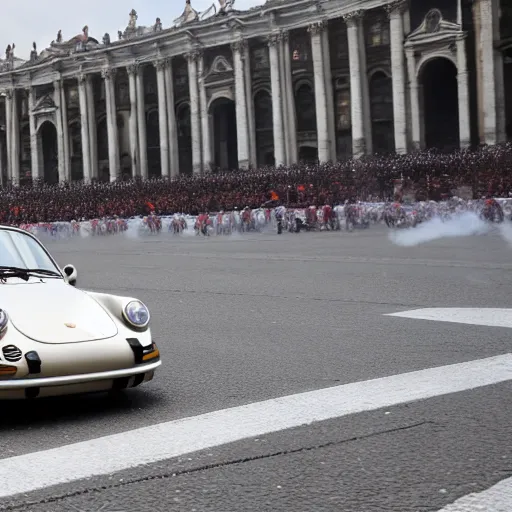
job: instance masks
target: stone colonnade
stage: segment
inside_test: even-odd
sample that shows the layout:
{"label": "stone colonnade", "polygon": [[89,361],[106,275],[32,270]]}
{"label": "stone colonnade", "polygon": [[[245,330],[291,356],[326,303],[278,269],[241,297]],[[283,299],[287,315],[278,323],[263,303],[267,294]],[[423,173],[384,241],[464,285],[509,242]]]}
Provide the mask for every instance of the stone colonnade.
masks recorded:
{"label": "stone colonnade", "polygon": [[[399,0],[386,6],[389,21],[391,70],[395,148],[398,153],[424,147],[421,104],[421,85],[418,77],[422,62],[414,47],[404,46],[406,19],[406,2]],[[298,162],[297,123],[288,32],[277,30],[268,35],[275,165],[288,165]],[[350,98],[353,156],[358,157],[372,153],[372,132],[363,11],[355,11],[343,16],[347,29],[350,76]],[[336,159],[335,113],[328,30],[326,22],[315,22],[308,27],[312,53],[316,115],[318,159],[321,163]],[[206,72],[202,50],[194,49],[187,53],[193,173],[201,173],[212,168],[212,144],[214,136],[205,80]],[[256,135],[249,46],[247,39],[238,38],[231,45],[233,61],[238,157],[239,168],[256,167]],[[161,176],[171,178],[179,175],[179,152],[173,76],[173,62],[171,58],[159,58],[152,63],[156,70],[158,97],[158,122],[160,138]],[[129,135],[132,176],[148,177],[146,118],[143,67],[134,61],[127,68],[130,102]],[[504,116],[502,88],[496,87],[496,53],[492,46],[492,32],[494,24],[482,23],[479,37],[481,46],[483,75],[493,83],[481,99],[484,138],[487,143],[498,142],[504,138],[496,130],[496,116]],[[81,125],[83,176],[86,183],[98,177],[98,152],[96,136],[96,116],[91,75],[80,73],[77,78]],[[101,73],[104,83],[108,141],[108,157],[111,182],[120,178],[120,163],[115,86],[116,69],[104,68]],[[20,178],[20,134],[17,91],[14,87],[6,92],[6,144],[8,179],[17,184]],[[60,181],[70,180],[70,146],[67,111],[63,81],[58,79],[54,84],[55,119],[58,141],[58,172]],[[457,66],[459,125],[460,144],[464,147],[470,144],[469,92],[465,40],[462,34],[457,38],[454,62]],[[34,179],[41,177],[41,153],[38,147],[36,125],[33,112],[35,92],[32,87],[29,91],[31,158]],[[482,17],[493,18],[492,0],[480,0]]]}

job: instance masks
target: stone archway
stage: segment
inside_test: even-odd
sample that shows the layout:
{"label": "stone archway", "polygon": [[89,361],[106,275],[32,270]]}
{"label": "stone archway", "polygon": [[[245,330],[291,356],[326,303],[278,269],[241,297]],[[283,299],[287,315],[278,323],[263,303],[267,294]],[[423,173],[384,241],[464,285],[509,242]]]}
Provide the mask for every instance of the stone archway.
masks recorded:
{"label": "stone archway", "polygon": [[227,170],[238,169],[238,154],[237,139],[236,116],[236,108],[234,100],[222,97],[219,97],[212,102],[209,110],[212,117],[213,125],[213,159],[214,167],[218,169]]}
{"label": "stone archway", "polygon": [[420,70],[419,75],[422,91],[422,108],[424,124],[424,139],[426,148],[434,148],[445,151],[451,151],[459,148],[459,117],[457,71],[455,64],[449,59],[442,57],[436,57],[425,62]]}
{"label": "stone archway", "polygon": [[43,177],[44,183],[51,184],[55,184],[59,182],[58,167],[58,141],[56,128],[53,123],[49,121],[45,121],[39,128],[39,134],[41,142],[42,155],[43,159],[42,163],[43,171]]}

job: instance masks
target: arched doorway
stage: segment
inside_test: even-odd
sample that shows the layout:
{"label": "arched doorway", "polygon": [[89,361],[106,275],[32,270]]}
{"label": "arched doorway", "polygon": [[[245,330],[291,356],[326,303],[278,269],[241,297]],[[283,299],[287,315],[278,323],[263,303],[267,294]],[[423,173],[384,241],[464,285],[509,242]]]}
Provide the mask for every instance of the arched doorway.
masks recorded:
{"label": "arched doorway", "polygon": [[160,145],[159,122],[159,115],[157,110],[153,110],[148,113],[147,120],[147,148],[148,170],[148,174],[149,178],[161,176],[161,162]]}
{"label": "arched doorway", "polygon": [[393,152],[395,149],[393,116],[393,105],[392,78],[381,71],[377,71],[371,77],[369,86],[370,92],[372,132],[372,140],[373,152],[377,154],[384,154]]}
{"label": "arched doorway", "polygon": [[189,103],[183,103],[178,106],[176,114],[178,129],[179,164],[179,170],[180,174],[191,175],[193,170],[192,153],[191,119],[191,113]]}
{"label": "arched doorway", "polygon": [[439,57],[428,61],[420,71],[420,81],[422,85],[424,128],[424,138],[426,148],[435,148],[445,151],[451,151],[459,148],[459,125],[457,71],[456,66],[449,59]]}
{"label": "arched doorway", "polygon": [[210,106],[210,113],[213,119],[213,160],[215,168],[223,170],[232,170],[238,168],[237,128],[236,127],[236,109],[234,101],[226,98],[217,98]]}
{"label": "arched doorway", "polygon": [[43,159],[43,174],[44,182],[48,184],[55,184],[59,182],[58,169],[58,157],[57,132],[53,123],[46,121],[41,126],[39,131],[41,139],[41,143]]}
{"label": "arched doorway", "polygon": [[273,117],[271,96],[267,90],[263,89],[255,93],[254,100],[255,123],[256,129],[257,162],[259,166],[272,166],[275,164],[273,138]]}

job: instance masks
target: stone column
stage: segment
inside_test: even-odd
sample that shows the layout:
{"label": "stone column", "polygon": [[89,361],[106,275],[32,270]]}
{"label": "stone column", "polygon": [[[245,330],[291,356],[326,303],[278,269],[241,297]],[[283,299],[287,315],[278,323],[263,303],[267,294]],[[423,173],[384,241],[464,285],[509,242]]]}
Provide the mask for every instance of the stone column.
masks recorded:
{"label": "stone column", "polygon": [[63,167],[64,181],[71,181],[70,147],[69,127],[68,123],[67,104],[65,90],[65,83],[63,80],[60,88],[62,124],[63,130],[63,154],[64,162]]}
{"label": "stone column", "polygon": [[416,63],[413,48],[407,48],[406,51],[408,74],[410,105],[412,136],[412,142],[413,150],[417,151],[422,149],[421,120],[420,117],[419,90],[416,69]]}
{"label": "stone column", "polygon": [[334,95],[332,74],[331,67],[330,46],[328,28],[326,25],[322,34],[322,41],[324,61],[325,83],[326,99],[328,118],[328,138],[330,146],[330,158],[333,162],[337,160],[336,141],[335,118]]}
{"label": "stone column", "polygon": [[92,79],[92,75],[87,75],[86,84],[88,119],[90,147],[91,156],[90,154],[91,168],[91,178],[97,179],[99,174],[98,171],[98,158],[97,135],[97,128],[95,104],[94,92]]}
{"label": "stone column", "polygon": [[[207,99],[206,88],[204,80],[205,76],[203,55],[201,54],[198,59],[198,79],[199,85],[200,107],[201,130],[202,138],[202,161],[203,171],[208,172],[212,170],[212,158],[211,135]],[[238,123],[237,125],[237,134],[238,132]]]}
{"label": "stone column", "polygon": [[201,127],[199,115],[200,105],[199,98],[198,83],[197,62],[200,55],[199,51],[193,51],[185,55],[188,61],[189,89],[191,120],[192,146],[192,153],[193,173],[198,174],[202,172],[201,137]]}
{"label": "stone column", "polygon": [[6,176],[7,182],[12,182],[12,159],[12,109],[12,90],[7,90],[6,93],[5,103],[6,115],[6,163],[7,163]]}
{"label": "stone column", "polygon": [[480,43],[482,63],[482,84],[484,131],[484,143],[489,144],[495,144],[497,140],[496,126],[497,128],[495,65],[494,51],[493,14],[492,0],[480,0]]}
{"label": "stone column", "polygon": [[136,79],[138,67],[137,64],[132,64],[127,67],[127,71],[129,80],[130,111],[129,120],[130,157],[131,161],[132,177],[140,176],[139,155],[139,147],[137,119],[138,115],[137,108],[137,92]]}
{"label": "stone column", "polygon": [[160,144],[161,170],[161,176],[167,178],[170,176],[169,171],[169,154],[168,135],[167,112],[165,77],[165,60],[160,60],[154,63],[155,64],[157,77],[158,97],[159,128]]}
{"label": "stone column", "polygon": [[283,129],[285,156],[285,162],[288,166],[290,160],[291,146],[288,109],[287,94],[287,84],[284,59],[284,39],[288,37],[288,33],[284,31],[281,31],[278,49],[279,61],[279,66],[281,89],[282,107]]}
{"label": "stone column", "polygon": [[291,56],[289,40],[289,33],[285,33],[283,36],[283,56],[284,64],[285,88],[285,93],[284,97],[287,105],[287,114],[288,120],[287,124],[288,128],[289,148],[288,163],[293,164],[297,163],[298,159],[297,130],[297,125],[293,79],[291,65]]}
{"label": "stone column", "polygon": [[458,87],[458,100],[459,122],[459,130],[460,148],[466,148],[470,146],[470,122],[469,99],[468,74],[466,59],[465,36],[460,36],[456,42],[457,60],[457,65],[458,73],[457,77]]}
{"label": "stone column", "polygon": [[365,153],[370,156],[373,152],[373,140],[372,125],[371,110],[369,86],[369,82],[367,70],[366,45],[363,20],[364,11],[363,10],[361,16],[358,17],[357,26],[359,45],[359,51],[361,66],[361,78],[363,101],[363,116],[365,140]]}
{"label": "stone column", "polygon": [[254,103],[252,91],[251,56],[249,45],[247,44],[244,49],[244,59],[245,65],[244,69],[245,73],[245,82],[246,90],[247,108],[249,152],[250,156],[249,165],[254,168],[257,166],[257,156],[256,133]]}
{"label": "stone column", "polygon": [[350,79],[351,112],[353,156],[356,158],[363,156],[366,152],[363,88],[361,79],[362,73],[359,50],[359,20],[361,16],[361,11],[356,11],[345,16],[344,18],[347,24],[347,29],[349,53]]}
{"label": "stone column", "polygon": [[57,142],[58,164],[58,170],[59,182],[65,182],[67,178],[65,170],[65,160],[64,139],[64,135],[62,111],[61,81],[57,79],[54,83],[54,100],[56,107],[56,122]]}
{"label": "stone column", "polygon": [[308,29],[311,35],[311,42],[314,73],[314,84],[315,94],[316,114],[318,149],[318,158],[321,163],[328,162],[331,158],[330,144],[328,139],[329,135],[328,130],[328,118],[325,85],[325,77],[324,62],[322,42],[322,33],[325,27],[321,21],[310,25]]}
{"label": "stone column", "polygon": [[0,131],[0,186],[4,187],[4,145],[3,138]]}
{"label": "stone column", "polygon": [[395,146],[396,152],[402,154],[407,152],[407,122],[406,93],[405,86],[406,82],[405,73],[405,63],[403,43],[404,35],[403,13],[407,3],[403,0],[399,0],[388,5],[387,8],[390,21],[390,36],[392,81],[393,103],[394,132]]}
{"label": "stone column", "polygon": [[107,117],[108,155],[109,153],[109,176],[111,183],[117,180],[120,169],[119,168],[119,152],[117,132],[117,112],[115,98],[115,86],[114,82],[115,78],[115,70],[108,68],[102,69],[102,76],[104,80],[105,88],[106,111]]}
{"label": "stone column", "polygon": [[[79,95],[80,113],[81,129],[82,149],[83,179],[85,183],[90,183],[91,179],[90,145],[89,137],[88,116],[87,102],[86,83],[86,75],[80,74],[78,78],[78,87]],[[110,136],[109,138],[109,149],[110,147]],[[109,111],[107,106],[107,116]]]}
{"label": "stone column", "polygon": [[37,183],[41,177],[40,169],[38,136],[37,132],[36,121],[33,111],[36,101],[35,94],[35,90],[32,86],[28,91],[28,102],[29,118],[30,140],[31,164],[32,181]]}
{"label": "stone column", "polygon": [[275,165],[277,167],[285,164],[285,150],[282,111],[281,83],[280,74],[278,47],[280,38],[279,35],[273,34],[268,39],[271,80],[272,106],[273,122],[274,155]]}
{"label": "stone column", "polygon": [[18,93],[16,89],[12,89],[11,120],[11,147],[12,169],[12,182],[14,186],[18,186],[20,182],[20,136],[18,106]]}
{"label": "stone column", "polygon": [[20,130],[19,126],[18,103],[18,97],[17,90],[13,88],[12,105],[12,133],[11,137],[12,149],[12,179],[13,185],[18,186],[20,183]]}
{"label": "stone column", "polygon": [[147,128],[145,108],[144,70],[143,66],[140,66],[136,78],[137,100],[137,124],[138,130],[139,152],[140,175],[144,179],[148,178],[147,142]]}
{"label": "stone column", "polygon": [[179,152],[178,135],[176,115],[174,89],[172,59],[168,59],[165,70],[166,96],[168,119],[169,149],[170,171],[171,178],[179,177]]}
{"label": "stone column", "polygon": [[245,82],[244,61],[246,41],[240,40],[232,45],[234,68],[235,90],[236,111],[237,133],[238,161],[239,169],[247,169],[249,165],[248,126],[247,119],[247,103]]}

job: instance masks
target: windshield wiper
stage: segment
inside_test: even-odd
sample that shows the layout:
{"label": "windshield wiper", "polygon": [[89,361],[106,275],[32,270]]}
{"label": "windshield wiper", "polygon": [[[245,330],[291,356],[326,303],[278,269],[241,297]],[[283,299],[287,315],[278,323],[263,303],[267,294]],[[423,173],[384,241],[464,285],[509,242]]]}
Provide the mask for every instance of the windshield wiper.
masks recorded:
{"label": "windshield wiper", "polygon": [[0,278],[5,279],[11,277],[15,277],[20,278],[26,281],[32,276],[37,275],[52,277],[62,277],[62,275],[56,271],[44,269],[29,269],[18,267],[0,266]]}

